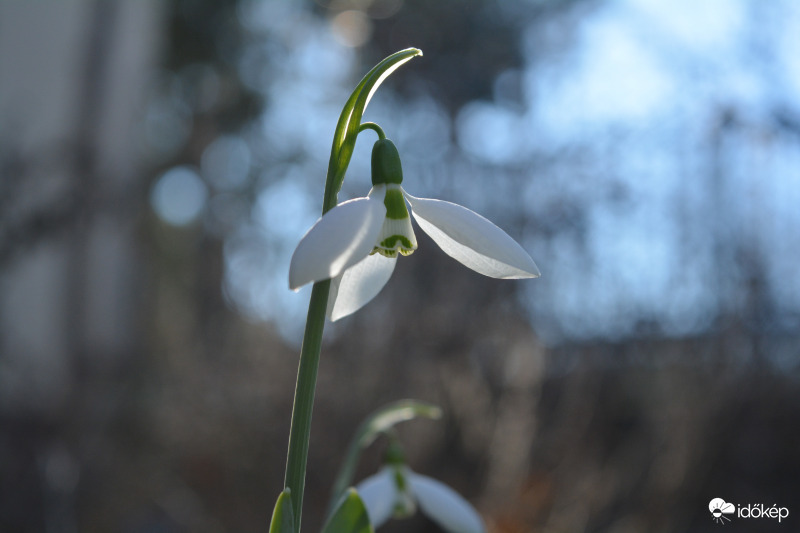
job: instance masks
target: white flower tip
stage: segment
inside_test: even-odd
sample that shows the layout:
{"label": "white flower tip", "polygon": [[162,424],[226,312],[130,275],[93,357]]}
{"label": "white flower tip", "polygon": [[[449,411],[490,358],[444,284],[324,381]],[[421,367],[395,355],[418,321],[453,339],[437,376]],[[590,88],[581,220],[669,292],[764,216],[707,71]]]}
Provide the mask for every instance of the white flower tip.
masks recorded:
{"label": "white flower tip", "polygon": [[327,317],[331,322],[335,322],[352,314],[356,311],[348,311],[346,312],[335,308],[327,313]]}
{"label": "white flower tip", "polygon": [[450,533],[486,533],[486,529],[482,519],[475,509],[461,496],[451,488],[435,479],[411,472],[408,476],[411,486],[417,497],[418,504],[424,513],[446,531]]}
{"label": "white flower tip", "polygon": [[[313,279],[302,279],[300,269],[297,264],[296,257],[296,250],[291,259],[289,273],[289,289],[297,293],[301,287],[313,281]],[[305,278],[309,278],[309,276],[304,276]]]}
{"label": "white flower tip", "polygon": [[303,283],[298,277],[297,269],[295,265],[294,256],[293,257],[290,265],[289,276],[289,289],[295,292],[299,291],[301,287],[312,280],[308,280]]}
{"label": "white flower tip", "polygon": [[335,322],[353,313],[345,313],[335,309],[331,306],[329,306],[329,310],[327,311],[326,315],[330,322]]}
{"label": "white flower tip", "polygon": [[531,279],[540,277],[541,273],[537,266],[532,259],[528,255],[527,260],[528,258],[527,264],[518,266],[518,272],[511,275],[505,276],[500,279]]}
{"label": "white flower tip", "polygon": [[373,299],[381,290],[391,277],[397,258],[388,258],[380,254],[372,254],[367,257],[332,280],[327,311],[328,318],[333,322],[354,313]]}

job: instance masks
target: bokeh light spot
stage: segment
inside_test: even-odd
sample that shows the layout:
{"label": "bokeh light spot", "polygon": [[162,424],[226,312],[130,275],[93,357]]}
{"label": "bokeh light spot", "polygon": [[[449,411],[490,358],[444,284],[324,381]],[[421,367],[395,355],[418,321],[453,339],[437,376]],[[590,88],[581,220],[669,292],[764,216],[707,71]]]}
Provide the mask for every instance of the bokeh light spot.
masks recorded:
{"label": "bokeh light spot", "polygon": [[204,150],[201,160],[201,172],[208,182],[220,189],[226,190],[239,188],[246,184],[251,165],[251,152],[245,141],[239,136],[222,136],[215,140]]}
{"label": "bokeh light spot", "polygon": [[156,182],[151,192],[151,204],[154,210],[161,219],[170,224],[178,226],[185,226],[195,221],[204,209],[208,195],[206,186],[195,171],[189,167],[179,166],[166,171]]}
{"label": "bokeh light spot", "polygon": [[331,27],[334,37],[340,44],[350,47],[358,47],[363,45],[369,38],[372,32],[372,24],[368,17],[363,12],[355,10],[347,10],[336,15],[331,21]]}
{"label": "bokeh light spot", "polygon": [[521,149],[520,124],[519,116],[512,111],[496,105],[482,102],[473,102],[465,106],[459,114],[457,121],[459,143],[466,152],[488,162],[500,164],[513,162],[524,155]]}

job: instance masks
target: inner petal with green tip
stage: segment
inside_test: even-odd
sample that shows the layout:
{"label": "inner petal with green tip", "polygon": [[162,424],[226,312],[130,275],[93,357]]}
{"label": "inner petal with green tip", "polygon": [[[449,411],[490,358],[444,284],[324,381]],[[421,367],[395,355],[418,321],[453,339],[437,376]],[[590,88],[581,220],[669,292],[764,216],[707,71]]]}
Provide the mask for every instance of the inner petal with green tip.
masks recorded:
{"label": "inner petal with green tip", "polygon": [[386,216],[376,245],[371,253],[379,253],[390,258],[396,257],[398,252],[404,256],[413,253],[417,248],[417,243],[401,187],[396,184],[388,184],[384,200],[384,204],[386,208]]}

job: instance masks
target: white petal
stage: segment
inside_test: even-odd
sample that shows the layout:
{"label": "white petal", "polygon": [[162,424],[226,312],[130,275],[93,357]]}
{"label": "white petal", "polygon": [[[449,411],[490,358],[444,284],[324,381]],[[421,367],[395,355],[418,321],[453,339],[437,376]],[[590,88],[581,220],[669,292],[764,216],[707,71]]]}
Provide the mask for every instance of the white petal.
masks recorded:
{"label": "white petal", "polygon": [[377,528],[384,523],[393,515],[393,511],[397,495],[397,491],[393,469],[385,467],[376,474],[365,479],[355,487],[365,506],[373,528]]}
{"label": "white petal", "polygon": [[480,516],[468,502],[451,488],[440,482],[431,478],[410,472],[408,477],[412,490],[415,494],[419,506],[424,513],[446,531],[453,533],[485,533],[486,529]]}
{"label": "white petal", "polygon": [[342,203],[329,211],[315,223],[302,239],[295,250],[291,260],[289,279],[290,288],[295,290],[307,283],[319,281],[337,276],[349,267],[360,261],[372,251],[384,221],[386,209],[383,203],[384,190],[380,190],[376,187],[368,198],[359,198]]}
{"label": "white petal", "polygon": [[405,195],[411,207],[413,216],[424,231],[440,246],[443,251],[466,266],[480,273],[494,278],[511,279],[539,277],[540,273],[534,262],[525,250],[505,232],[487,219],[460,205],[439,200],[412,197],[406,193]]}
{"label": "white petal", "polygon": [[391,277],[397,258],[389,258],[377,253],[368,256],[333,279],[329,296],[327,313],[330,320],[335,321],[355,312],[366,304],[378,294]]}

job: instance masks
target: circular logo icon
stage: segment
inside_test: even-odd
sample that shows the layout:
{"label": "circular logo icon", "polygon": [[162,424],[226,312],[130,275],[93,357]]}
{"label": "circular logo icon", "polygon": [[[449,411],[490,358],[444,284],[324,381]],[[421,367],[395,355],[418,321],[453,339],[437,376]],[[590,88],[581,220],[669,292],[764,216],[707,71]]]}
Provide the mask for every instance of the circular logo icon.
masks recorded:
{"label": "circular logo icon", "polygon": [[713,498],[709,503],[709,510],[712,514],[712,518],[716,523],[724,524],[731,521],[731,519],[724,515],[732,514],[735,512],[735,508],[734,504],[725,502],[722,498]]}

